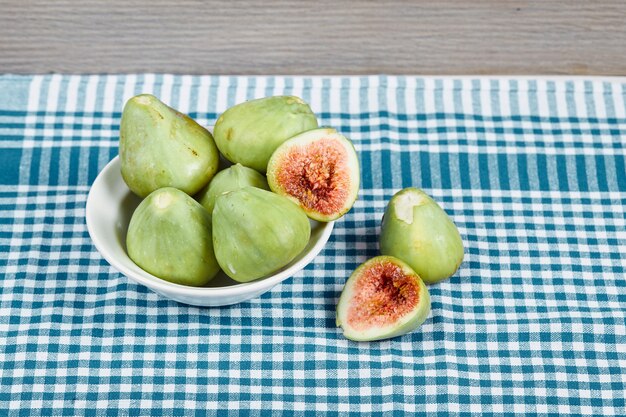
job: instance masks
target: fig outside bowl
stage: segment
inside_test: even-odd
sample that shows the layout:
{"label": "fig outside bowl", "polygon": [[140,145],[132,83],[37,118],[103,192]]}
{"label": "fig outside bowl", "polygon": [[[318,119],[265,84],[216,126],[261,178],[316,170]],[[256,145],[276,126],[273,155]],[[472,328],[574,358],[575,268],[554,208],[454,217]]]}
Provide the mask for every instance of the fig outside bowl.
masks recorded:
{"label": "fig outside bowl", "polygon": [[239,283],[231,279],[221,271],[206,287],[194,287],[175,284],[152,275],[138,267],[127,255],[125,243],[127,229],[132,215],[141,200],[128,189],[121,176],[119,157],[115,157],[98,175],[89,192],[86,207],[86,224],[93,243],[104,259],[125,276],[138,283],[165,297],[182,303],[199,306],[225,306],[256,298],[301,270],[317,256],[330,237],[334,223],[322,223],[311,220],[311,235],[308,245],[292,262],[271,276],[247,283]]}

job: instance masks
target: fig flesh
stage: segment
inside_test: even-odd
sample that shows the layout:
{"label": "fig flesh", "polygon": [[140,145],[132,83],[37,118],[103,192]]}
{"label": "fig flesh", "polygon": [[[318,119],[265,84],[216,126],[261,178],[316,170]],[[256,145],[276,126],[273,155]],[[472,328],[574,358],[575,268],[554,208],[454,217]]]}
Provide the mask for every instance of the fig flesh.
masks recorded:
{"label": "fig flesh", "polygon": [[255,187],[243,187],[245,188],[223,194],[217,197],[213,213],[213,242],[218,263],[226,274],[236,281],[246,282],[261,278],[278,271],[292,261],[307,245],[310,237],[311,227],[308,218],[298,206],[284,197]]}
{"label": "fig flesh", "polygon": [[129,226],[126,239],[127,251],[130,258],[140,267],[151,274],[162,279],[179,284],[193,286],[204,286],[217,274],[219,268],[213,249],[210,215],[200,204],[183,192],[175,188],[165,187],[153,192],[141,202],[133,214]]}
{"label": "fig flesh", "polygon": [[290,96],[274,96],[244,102],[234,106],[225,111],[217,120],[213,131],[217,146],[222,154],[233,163],[240,163],[261,173],[266,173],[268,160],[276,148],[287,139],[300,133],[308,130],[317,128],[317,119],[307,103],[298,97]]}
{"label": "fig flesh", "polygon": [[464,255],[463,243],[457,228],[451,219],[436,202],[420,189],[410,187],[400,191],[393,196],[386,209],[382,222],[380,238],[380,249],[382,254],[397,257],[405,262],[428,284],[436,283],[448,278],[454,274],[462,262]]}
{"label": "fig flesh", "polygon": [[196,198],[209,213],[212,213],[217,197],[224,193],[237,190],[249,186],[255,187],[269,191],[269,186],[265,176],[252,169],[239,164],[235,164],[217,173],[207,186],[199,192]]}
{"label": "fig flesh", "polygon": [[130,189],[140,197],[144,197],[160,187],[175,187],[191,195],[196,193],[209,182],[218,169],[219,154],[211,133],[187,116],[167,106],[152,95],[142,94],[129,99],[124,108],[121,119],[119,152],[120,156],[122,177]]}
{"label": "fig flesh", "polygon": [[407,264],[396,258],[389,256],[378,256],[367,261],[361,265],[351,274],[344,287],[337,306],[337,325],[342,327],[344,336],[349,339],[357,341],[371,341],[391,338],[408,333],[418,328],[426,319],[430,311],[430,298],[427,288],[419,276]]}
{"label": "fig flesh", "polygon": [[276,193],[287,197],[298,204],[310,218],[324,222],[332,221],[341,217],[353,206],[358,194],[360,179],[360,174],[358,157],[352,143],[334,129],[324,128],[308,131],[289,139],[276,149],[269,161],[267,175],[270,188]]}

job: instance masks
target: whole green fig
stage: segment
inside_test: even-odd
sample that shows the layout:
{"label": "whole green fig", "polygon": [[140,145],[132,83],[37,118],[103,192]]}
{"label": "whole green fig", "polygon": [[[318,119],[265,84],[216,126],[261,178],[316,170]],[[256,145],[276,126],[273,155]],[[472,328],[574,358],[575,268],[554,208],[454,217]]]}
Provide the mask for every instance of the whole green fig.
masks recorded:
{"label": "whole green fig", "polygon": [[216,198],[220,195],[224,193],[237,190],[245,187],[250,186],[262,189],[269,190],[269,186],[266,177],[252,169],[239,164],[235,164],[217,173],[207,186],[205,187],[196,195],[196,199],[206,208],[209,213],[213,212]]}
{"label": "whole green fig", "polygon": [[421,190],[414,188],[407,188],[395,194],[390,201],[383,217],[380,239],[380,249],[382,254],[397,257],[406,263],[428,284],[436,283],[452,276],[461,264],[464,256],[463,243],[457,228],[449,217],[434,200]]}
{"label": "whole green fig", "polygon": [[196,193],[209,182],[217,170],[219,162],[219,154],[211,134],[204,128],[187,116],[167,106],[152,95],[142,94],[129,99],[123,110],[120,129],[120,143],[119,148],[122,177],[130,189],[140,197],[144,197],[160,187],[175,187],[191,195]]}
{"label": "whole green fig", "polygon": [[268,275],[277,271],[291,262],[306,246],[310,238],[311,228],[307,216],[297,205],[286,198],[265,190],[252,187],[246,187],[241,189],[223,194],[217,198],[213,212],[213,243],[217,260],[224,272],[233,279],[240,282],[248,282]]}
{"label": "whole green fig", "polygon": [[202,286],[208,283],[220,270],[213,250],[210,215],[200,204],[183,192],[175,188],[167,187],[153,192],[141,202],[133,214],[128,229],[126,240],[128,256],[142,269],[162,279],[180,284],[192,286]]}
{"label": "whole green fig", "polygon": [[222,154],[233,163],[239,163],[262,173],[266,172],[268,162],[275,149],[286,140],[300,133],[318,127],[317,119],[307,103],[298,97],[290,96],[274,96],[249,101],[233,106],[224,112],[217,120],[213,131],[217,146]]}

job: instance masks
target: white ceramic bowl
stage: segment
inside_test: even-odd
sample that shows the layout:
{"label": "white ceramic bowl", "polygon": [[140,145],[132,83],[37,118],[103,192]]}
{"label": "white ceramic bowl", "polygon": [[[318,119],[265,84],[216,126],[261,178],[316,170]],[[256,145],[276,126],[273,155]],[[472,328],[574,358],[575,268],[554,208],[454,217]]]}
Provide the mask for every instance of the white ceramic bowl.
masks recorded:
{"label": "white ceramic bowl", "polygon": [[315,258],[327,242],[334,226],[334,222],[324,223],[311,221],[311,235],[308,245],[298,257],[288,265],[273,275],[265,278],[247,283],[238,283],[221,272],[205,287],[190,287],[169,282],[156,277],[139,268],[127,255],[125,242],[128,225],[133,212],[141,200],[130,191],[121,177],[119,157],[115,157],[98,175],[89,192],[86,208],[86,221],[88,230],[94,244],[103,257],[114,267],[124,275],[163,296],[183,303],[200,306],[220,306],[233,304],[254,298],[266,292],[279,283],[290,277],[302,269]]}

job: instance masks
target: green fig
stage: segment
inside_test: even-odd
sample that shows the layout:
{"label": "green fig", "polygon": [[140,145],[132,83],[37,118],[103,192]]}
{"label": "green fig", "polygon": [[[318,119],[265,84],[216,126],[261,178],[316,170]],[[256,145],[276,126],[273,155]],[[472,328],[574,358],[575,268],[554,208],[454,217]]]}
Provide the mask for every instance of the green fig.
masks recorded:
{"label": "green fig", "polygon": [[346,338],[357,341],[368,341],[392,338],[411,332],[420,326],[426,319],[430,311],[430,297],[427,289],[420,277],[407,264],[392,256],[378,256],[367,261],[358,267],[351,275],[347,281],[342,292],[338,303],[336,320],[337,326],[343,327],[343,333]]}
{"label": "green fig", "polygon": [[271,189],[276,193],[285,196],[301,206],[309,217],[318,221],[326,222],[338,219],[350,210],[356,200],[359,188],[360,174],[358,157],[352,143],[334,129],[321,128],[308,131],[291,138],[279,146],[272,155],[268,164],[267,178]]}
{"label": "green fig", "polygon": [[262,189],[251,187],[247,187],[223,194],[217,198],[213,212],[213,243],[217,260],[224,272],[233,279],[240,282],[248,282],[276,272],[291,262],[308,244],[311,231],[310,223],[304,212],[295,204],[286,198]]}
{"label": "green fig", "polygon": [[140,267],[151,274],[162,279],[179,284],[193,286],[204,286],[218,273],[219,268],[213,249],[210,215],[200,204],[183,192],[175,188],[167,187],[153,192],[141,202],[133,214],[129,226],[126,239],[127,251],[130,258]]}
{"label": "green fig", "polygon": [[380,238],[380,249],[382,254],[394,256],[404,261],[428,284],[436,283],[448,278],[454,274],[462,262],[464,255],[463,243],[457,228],[450,218],[435,201],[420,189],[412,188],[407,188],[395,194],[390,201],[383,217]]}
{"label": "green fig", "polygon": [[189,195],[193,195],[209,182],[218,169],[219,154],[212,136],[207,130],[187,116],[167,106],[152,95],[142,94],[129,99],[124,108],[121,119],[119,152],[120,156],[122,177],[130,189],[140,197],[144,197],[160,187],[176,187]]}
{"label": "green fig", "polygon": [[239,164],[235,164],[217,173],[207,186],[202,189],[196,196],[196,198],[210,214],[213,212],[216,198],[220,195],[224,193],[237,190],[249,186],[267,190],[269,191],[269,186],[265,176],[252,169]]}
{"label": "green fig", "polygon": [[275,149],[286,140],[304,131],[317,128],[317,119],[307,103],[298,97],[290,96],[274,96],[249,101],[233,106],[224,112],[217,120],[213,131],[217,146],[222,154],[233,163],[239,163],[262,173],[266,172],[268,162]]}

